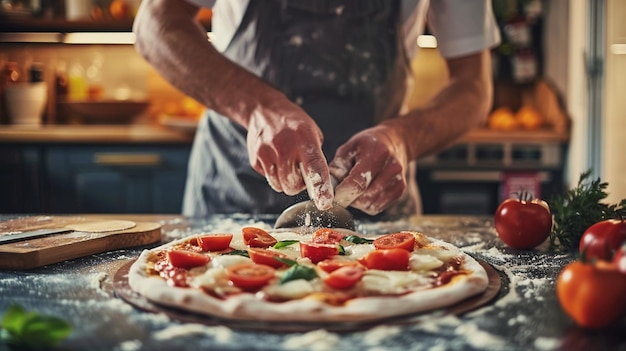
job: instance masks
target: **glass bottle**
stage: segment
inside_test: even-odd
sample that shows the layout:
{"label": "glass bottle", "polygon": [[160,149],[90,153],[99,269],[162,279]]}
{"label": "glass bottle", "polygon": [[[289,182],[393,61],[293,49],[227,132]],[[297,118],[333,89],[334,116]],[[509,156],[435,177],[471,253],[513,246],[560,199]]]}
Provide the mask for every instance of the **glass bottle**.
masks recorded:
{"label": "glass bottle", "polygon": [[69,100],[85,100],[87,95],[86,84],[85,71],[82,65],[77,61],[73,61],[69,68],[68,77],[68,96]]}

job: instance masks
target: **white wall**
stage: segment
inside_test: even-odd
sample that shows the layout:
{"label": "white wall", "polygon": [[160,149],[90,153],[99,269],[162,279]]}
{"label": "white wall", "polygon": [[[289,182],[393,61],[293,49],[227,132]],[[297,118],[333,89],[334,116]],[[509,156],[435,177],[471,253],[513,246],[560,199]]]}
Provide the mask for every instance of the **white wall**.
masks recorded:
{"label": "white wall", "polygon": [[626,73],[626,23],[624,19],[626,15],[626,0],[607,0],[606,50],[604,99],[604,111],[602,127],[603,134],[602,142],[603,165],[601,178],[608,183],[609,203],[617,203],[622,199],[626,198]]}

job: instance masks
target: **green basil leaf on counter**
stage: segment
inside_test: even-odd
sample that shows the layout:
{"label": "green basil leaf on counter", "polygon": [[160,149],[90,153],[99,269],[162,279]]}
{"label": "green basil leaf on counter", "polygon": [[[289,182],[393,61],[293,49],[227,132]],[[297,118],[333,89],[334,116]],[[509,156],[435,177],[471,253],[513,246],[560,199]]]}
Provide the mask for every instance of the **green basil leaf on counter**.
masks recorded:
{"label": "green basil leaf on counter", "polygon": [[314,268],[302,265],[295,264],[290,267],[284,274],[281,278],[279,282],[281,285],[289,281],[294,280],[300,279],[311,280],[317,277],[317,274]]}
{"label": "green basil leaf on counter", "polygon": [[275,249],[280,249],[294,244],[299,243],[299,240],[283,240],[278,242],[272,247]]}
{"label": "green basil leaf on counter", "polygon": [[24,349],[37,350],[49,349],[65,338],[71,333],[72,329],[71,325],[63,319],[54,316],[42,315],[36,312],[28,312],[23,307],[14,304],[6,311],[0,326],[0,339],[3,343]]}
{"label": "green basil leaf on counter", "polygon": [[249,254],[247,250],[233,250],[231,251],[223,254],[226,255],[237,255],[247,257],[249,257]]}
{"label": "green basil leaf on counter", "polygon": [[355,244],[364,244],[373,243],[374,240],[372,239],[366,239],[355,235],[352,235],[344,237],[344,240],[349,241]]}

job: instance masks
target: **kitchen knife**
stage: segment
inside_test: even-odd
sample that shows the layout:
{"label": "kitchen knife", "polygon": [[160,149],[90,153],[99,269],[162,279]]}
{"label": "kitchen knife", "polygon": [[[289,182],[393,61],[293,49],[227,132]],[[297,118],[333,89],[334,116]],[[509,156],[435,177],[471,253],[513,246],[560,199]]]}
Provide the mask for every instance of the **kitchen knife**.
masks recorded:
{"label": "kitchen knife", "polygon": [[51,229],[42,229],[30,231],[22,232],[17,232],[8,234],[0,235],[0,245],[10,243],[36,238],[57,234],[60,234],[74,231],[74,229],[68,228],[53,228]]}

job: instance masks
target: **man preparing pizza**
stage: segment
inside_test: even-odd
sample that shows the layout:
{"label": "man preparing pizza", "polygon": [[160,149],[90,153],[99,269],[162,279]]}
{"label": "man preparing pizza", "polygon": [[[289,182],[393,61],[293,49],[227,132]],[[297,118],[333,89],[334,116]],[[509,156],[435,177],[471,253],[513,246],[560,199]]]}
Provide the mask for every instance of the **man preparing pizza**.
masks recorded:
{"label": "man preparing pizza", "polygon": [[[320,210],[329,209],[334,201],[345,207],[350,206],[367,214],[411,215],[420,212],[418,193],[414,175],[414,161],[446,146],[485,118],[491,105],[492,87],[489,49],[499,43],[499,33],[492,13],[490,0],[344,0],[236,0],[222,1],[200,0],[144,0],[141,5],[134,26],[138,51],[173,85],[209,108],[198,127],[190,159],[183,211],[185,215],[204,216],[216,213],[278,213],[297,201],[294,196],[305,189],[305,183],[312,183],[311,196]],[[416,40],[426,23],[438,40],[438,48],[447,63],[450,83],[425,106],[411,111],[402,109],[410,74],[408,62],[417,52]],[[208,43],[205,29],[194,20],[201,6],[213,9],[212,30],[215,39]],[[331,176],[339,181],[335,189],[331,184]]]}

